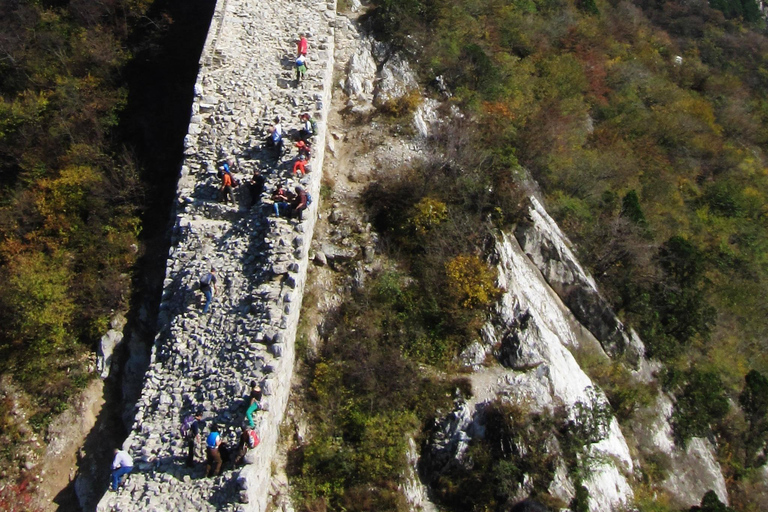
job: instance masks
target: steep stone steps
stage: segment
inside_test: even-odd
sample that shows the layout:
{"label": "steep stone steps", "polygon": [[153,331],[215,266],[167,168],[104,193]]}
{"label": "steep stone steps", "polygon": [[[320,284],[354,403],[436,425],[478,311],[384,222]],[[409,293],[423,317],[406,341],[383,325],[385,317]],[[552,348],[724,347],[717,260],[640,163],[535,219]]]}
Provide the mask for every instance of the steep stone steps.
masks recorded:
{"label": "steep stone steps", "polygon": [[[178,186],[175,215],[156,339],[131,432],[122,447],[133,455],[136,468],[121,491],[104,495],[98,510],[131,510],[195,511],[226,510],[263,511],[266,507],[271,465],[288,396],[293,368],[294,342],[306,274],[307,256],[318,204],[325,135],[324,123],[330,98],[336,2],[279,0],[219,0],[203,52]],[[219,477],[203,479],[204,463],[193,469],[184,467],[186,448],[178,433],[182,417],[198,406],[205,408],[205,421],[218,424],[230,445],[234,445],[244,418],[249,381],[261,381],[268,410],[257,413],[256,426],[263,443],[249,454],[244,469],[228,468]],[[286,129],[298,127],[298,113],[310,112],[320,125],[310,164],[313,171],[300,181],[315,199],[301,221],[277,219],[267,198],[279,181],[293,187],[300,183],[290,175],[293,153],[278,158],[261,149],[265,128],[279,115]],[[256,167],[265,173],[267,184],[263,204],[248,209],[250,198],[244,186],[236,192],[239,205],[219,204],[216,164],[224,156],[238,157],[237,177],[245,183]],[[300,84],[293,83],[293,60],[298,32],[310,32],[309,77]],[[218,291],[209,314],[202,314],[202,296],[196,288],[198,280],[212,265],[218,269]]]}

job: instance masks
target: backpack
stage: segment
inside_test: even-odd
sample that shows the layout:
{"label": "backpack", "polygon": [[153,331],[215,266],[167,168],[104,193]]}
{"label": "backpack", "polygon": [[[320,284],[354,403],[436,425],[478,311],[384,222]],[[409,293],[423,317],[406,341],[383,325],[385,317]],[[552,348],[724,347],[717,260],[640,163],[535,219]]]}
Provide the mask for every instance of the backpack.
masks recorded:
{"label": "backpack", "polygon": [[307,198],[307,201],[306,204],[308,208],[312,203],[312,197],[308,191],[306,194]]}
{"label": "backpack", "polygon": [[251,430],[249,433],[248,440],[248,444],[249,448],[255,448],[260,442],[260,440],[258,436],[254,430]]}
{"label": "backpack", "polygon": [[196,420],[195,416],[192,413],[183,419],[180,429],[180,433],[183,439],[190,439],[192,432],[192,426],[195,424]]}
{"label": "backpack", "polygon": [[219,166],[217,170],[217,175],[219,179],[223,179],[225,173],[226,174],[230,174],[231,177],[233,175],[232,174],[229,166],[226,162]]}
{"label": "backpack", "polygon": [[200,279],[199,283],[201,288],[204,288],[209,287],[211,283],[212,277],[211,273],[207,273],[207,274],[200,278]]}
{"label": "backpack", "polygon": [[312,134],[315,135],[317,134],[317,123],[314,119],[310,119]]}
{"label": "backpack", "polygon": [[217,432],[211,432],[208,436],[206,442],[207,447],[213,449],[217,448],[217,442],[221,435]]}

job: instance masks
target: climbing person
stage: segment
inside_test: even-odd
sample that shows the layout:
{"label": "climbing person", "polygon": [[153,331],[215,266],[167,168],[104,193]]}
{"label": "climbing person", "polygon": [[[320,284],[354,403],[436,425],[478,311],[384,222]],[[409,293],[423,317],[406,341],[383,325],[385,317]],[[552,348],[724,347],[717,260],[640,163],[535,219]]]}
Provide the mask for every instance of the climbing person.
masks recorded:
{"label": "climbing person", "polygon": [[293,193],[285,188],[284,184],[280,184],[272,195],[272,200],[274,203],[274,208],[276,216],[280,217],[281,211],[287,213],[289,210],[289,204],[295,197]]}
{"label": "climbing person", "polygon": [[308,52],[308,42],[306,38],[304,33],[299,33],[299,39],[297,43],[297,56],[306,56]]}
{"label": "climbing person", "polygon": [[307,71],[306,60],[306,56],[301,55],[297,57],[295,62],[296,72],[296,81],[299,82],[303,79]]}
{"label": "climbing person", "polygon": [[253,416],[252,415],[261,408],[260,402],[262,398],[262,391],[257,381],[251,381],[251,389],[249,399],[249,406],[246,412],[246,418],[250,427],[254,426]]}
{"label": "climbing person", "polygon": [[199,283],[201,292],[204,294],[205,298],[205,305],[204,303],[203,313],[208,313],[212,300],[212,299],[216,292],[216,282],[217,284],[216,272],[217,272],[215,267],[211,267],[210,272],[201,277]]}
{"label": "climbing person", "polygon": [[186,464],[189,467],[194,467],[196,457],[202,450],[202,431],[205,427],[205,423],[202,419],[203,413],[202,409],[198,409],[195,413],[187,416],[183,421],[180,429],[182,437],[188,446],[188,454]]}
{"label": "climbing person", "polygon": [[229,199],[235,206],[237,203],[233,190],[234,185],[235,181],[231,173],[232,172],[223,172],[221,176],[222,184],[219,193],[219,200],[227,203]]}
{"label": "climbing person", "polygon": [[295,189],[296,193],[294,198],[289,205],[289,216],[298,218],[301,221],[303,217],[303,211],[308,207],[309,201],[309,196],[302,186],[296,186]]}
{"label": "climbing person", "polygon": [[222,464],[222,459],[220,451],[222,440],[218,431],[218,427],[214,425],[206,440],[207,457],[206,470],[206,477],[217,476],[220,472]]}
{"label": "climbing person", "polygon": [[251,426],[247,425],[243,427],[238,446],[238,452],[233,464],[235,467],[242,461],[248,450],[256,447],[260,443],[260,439],[254,429]]}
{"label": "climbing person", "polygon": [[303,113],[299,116],[302,124],[299,133],[299,137],[300,141],[303,141],[308,144],[310,138],[316,134],[316,123],[311,117],[309,113]]}
{"label": "climbing person", "polygon": [[115,448],[114,451],[114,458],[112,464],[112,474],[111,472],[112,483],[110,489],[113,491],[117,491],[121,477],[130,473],[133,468],[133,458],[125,451]]}
{"label": "climbing person", "polygon": [[249,208],[251,208],[259,201],[265,185],[265,178],[258,169],[257,169],[248,183],[248,188],[250,195],[251,200]]}

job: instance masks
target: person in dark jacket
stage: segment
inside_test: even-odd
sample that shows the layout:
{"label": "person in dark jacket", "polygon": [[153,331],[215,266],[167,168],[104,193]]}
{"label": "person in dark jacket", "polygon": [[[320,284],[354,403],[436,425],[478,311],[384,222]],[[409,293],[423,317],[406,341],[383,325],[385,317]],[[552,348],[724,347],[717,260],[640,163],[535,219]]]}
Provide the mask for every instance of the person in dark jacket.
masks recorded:
{"label": "person in dark jacket", "polygon": [[307,208],[308,204],[308,197],[307,193],[302,186],[296,186],[295,189],[296,195],[289,205],[289,216],[298,218],[300,220],[302,219],[303,211]]}
{"label": "person in dark jacket", "polygon": [[188,455],[186,463],[188,467],[193,467],[195,463],[196,454],[201,451],[202,443],[202,432],[205,427],[205,423],[202,419],[203,414],[202,410],[197,410],[194,415],[195,420],[190,429],[186,441],[188,444]]}
{"label": "person in dark jacket", "polygon": [[205,297],[205,302],[203,310],[203,313],[208,313],[212,300],[213,296],[216,292],[216,285],[217,281],[216,274],[216,268],[212,267],[211,268],[210,272],[203,276],[200,280],[200,289]]}
{"label": "person in dark jacket", "polygon": [[265,179],[259,170],[255,170],[253,175],[248,184],[248,188],[250,195],[251,201],[250,206],[251,208],[259,201],[265,185]]}

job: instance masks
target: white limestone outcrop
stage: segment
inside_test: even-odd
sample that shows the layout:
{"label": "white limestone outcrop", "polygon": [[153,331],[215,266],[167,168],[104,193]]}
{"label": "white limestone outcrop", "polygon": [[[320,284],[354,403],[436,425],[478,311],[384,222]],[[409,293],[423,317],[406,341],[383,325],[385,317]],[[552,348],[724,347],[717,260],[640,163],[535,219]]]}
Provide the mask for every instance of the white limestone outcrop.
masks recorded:
{"label": "white limestone outcrop", "polygon": [[[652,372],[659,365],[645,358],[642,342],[634,331],[626,328],[616,317],[600,294],[593,278],[579,263],[572,251],[568,240],[537,199],[531,197],[527,221],[518,225],[514,233],[526,255],[574,314],[600,341],[602,345],[612,356],[621,355],[634,366],[633,376],[641,382],[649,382],[653,377]],[[709,490],[714,490],[723,504],[729,501],[724,477],[716,460],[713,446],[706,439],[694,438],[684,447],[675,444],[671,423],[673,399],[663,392],[658,395],[654,404],[639,413],[643,420],[632,422],[632,434],[640,451],[647,456],[660,455],[668,461],[668,475],[662,485],[681,506],[688,507],[699,504],[703,495]]]}
{"label": "white limestone outcrop", "polygon": [[[158,331],[130,433],[123,446],[134,458],[135,468],[123,489],[103,496],[97,510],[133,511],[140,510],[189,511],[235,510],[263,512],[267,507],[271,466],[289,393],[293,369],[294,343],[306,274],[307,258],[317,210],[333,64],[335,1],[218,0],[202,55],[177,191],[174,226],[158,323]],[[256,426],[262,443],[247,455],[247,465],[240,470],[225,466],[221,476],[205,479],[202,465],[189,469],[184,464],[186,448],[178,433],[182,417],[201,406],[208,425],[216,423],[233,449],[244,418],[248,384],[252,379],[263,383],[265,411],[257,413]],[[281,157],[262,147],[265,127],[278,115],[286,130],[299,126],[298,115],[308,111],[319,123],[307,177],[291,177],[293,151]],[[250,207],[251,197],[246,185],[236,190],[238,204],[231,206],[217,202],[219,183],[215,165],[225,156],[237,157],[236,177],[245,184],[254,170],[261,169],[268,182],[261,196],[265,204]],[[314,199],[301,221],[276,218],[268,197],[278,182],[304,186]],[[213,265],[218,269],[218,292],[209,314],[204,314],[196,282]],[[296,84],[293,65],[298,31],[307,33],[310,45],[307,78]]]}

